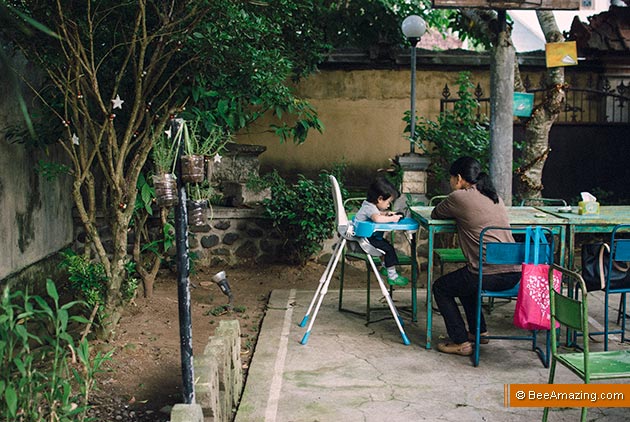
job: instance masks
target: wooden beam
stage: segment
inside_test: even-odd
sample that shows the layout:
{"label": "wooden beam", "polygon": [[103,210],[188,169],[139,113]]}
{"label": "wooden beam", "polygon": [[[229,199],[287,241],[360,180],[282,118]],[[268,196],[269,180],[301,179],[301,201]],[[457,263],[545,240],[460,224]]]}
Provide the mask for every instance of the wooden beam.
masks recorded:
{"label": "wooden beam", "polygon": [[580,5],[580,0],[515,0],[511,1],[493,0],[433,0],[433,8],[469,8],[492,9],[527,10],[578,10]]}

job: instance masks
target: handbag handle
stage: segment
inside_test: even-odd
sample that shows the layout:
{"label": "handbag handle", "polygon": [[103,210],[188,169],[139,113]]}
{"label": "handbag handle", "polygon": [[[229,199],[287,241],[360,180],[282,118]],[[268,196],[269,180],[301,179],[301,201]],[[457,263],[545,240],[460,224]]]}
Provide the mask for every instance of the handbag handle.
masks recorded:
{"label": "handbag handle", "polygon": [[604,261],[604,254],[607,252],[609,255],[609,259],[612,260],[612,268],[619,271],[623,272],[627,272],[630,268],[630,264],[626,266],[621,265],[612,259],[610,248],[610,246],[605,242],[601,244],[598,255],[598,260],[600,281],[602,290],[606,289],[606,279],[605,275],[608,270],[607,265]]}
{"label": "handbag handle", "polygon": [[536,266],[539,262],[540,249],[542,234],[542,230],[540,226],[536,226],[535,228],[534,249],[534,263]]}
{"label": "handbag handle", "polygon": [[534,248],[534,252],[533,264],[536,265],[538,264],[540,249],[540,245],[542,233],[541,227],[539,226],[532,227],[531,225],[526,228],[525,245],[525,254],[524,258],[527,263],[531,262],[530,253],[530,245],[533,239]]}

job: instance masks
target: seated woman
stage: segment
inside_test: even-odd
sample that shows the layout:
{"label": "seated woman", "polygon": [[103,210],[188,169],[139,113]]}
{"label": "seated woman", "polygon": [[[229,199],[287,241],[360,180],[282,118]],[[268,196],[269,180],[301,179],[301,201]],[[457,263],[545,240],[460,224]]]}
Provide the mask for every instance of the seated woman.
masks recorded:
{"label": "seated woman", "polygon": [[[476,326],[476,311],[478,290],[479,264],[479,237],[482,230],[489,226],[510,227],[506,207],[494,188],[488,174],[482,172],[480,162],[470,157],[461,157],[452,164],[449,171],[452,192],[432,210],[431,218],[440,219],[455,219],[459,243],[467,261],[466,266],[438,278],[433,285],[433,292],[437,306],[443,318],[451,341],[437,344],[440,352],[469,356],[473,353],[472,343]],[[493,265],[484,267],[483,289],[494,291],[512,288],[519,282],[521,274],[520,265]],[[494,242],[515,242],[510,232],[502,231],[488,232],[487,236]],[[482,313],[480,323],[481,343],[488,343],[488,334],[484,318]],[[455,299],[458,297],[464,309],[468,326],[467,330]]]}

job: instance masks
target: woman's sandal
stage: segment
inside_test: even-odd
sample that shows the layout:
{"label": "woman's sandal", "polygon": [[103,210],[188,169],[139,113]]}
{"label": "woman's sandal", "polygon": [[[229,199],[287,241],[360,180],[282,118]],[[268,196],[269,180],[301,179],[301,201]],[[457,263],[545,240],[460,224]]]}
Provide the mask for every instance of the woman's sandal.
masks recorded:
{"label": "woman's sandal", "polygon": [[450,343],[439,343],[436,348],[441,352],[451,354],[455,354],[463,356],[470,356],[473,352],[473,348],[471,343],[469,341],[460,344]]}

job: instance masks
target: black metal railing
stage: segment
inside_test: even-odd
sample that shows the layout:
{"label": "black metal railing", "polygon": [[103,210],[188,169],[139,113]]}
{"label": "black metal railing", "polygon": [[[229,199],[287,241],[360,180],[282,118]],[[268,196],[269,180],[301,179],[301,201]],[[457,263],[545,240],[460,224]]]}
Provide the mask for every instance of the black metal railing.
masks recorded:
{"label": "black metal railing", "polygon": [[[571,75],[566,82],[566,96],[563,109],[556,123],[561,124],[630,124],[630,80],[622,80],[613,88],[608,78],[599,77],[596,83],[590,74],[581,87],[576,75]],[[541,104],[548,89],[542,77],[537,87],[533,86],[528,74],[523,82],[526,92],[535,94],[534,105]],[[474,90],[474,95],[478,103],[477,117],[490,116],[490,99],[485,94],[479,82]],[[451,110],[458,99],[453,97],[447,83],[442,91],[442,98],[440,102],[440,112]]]}

